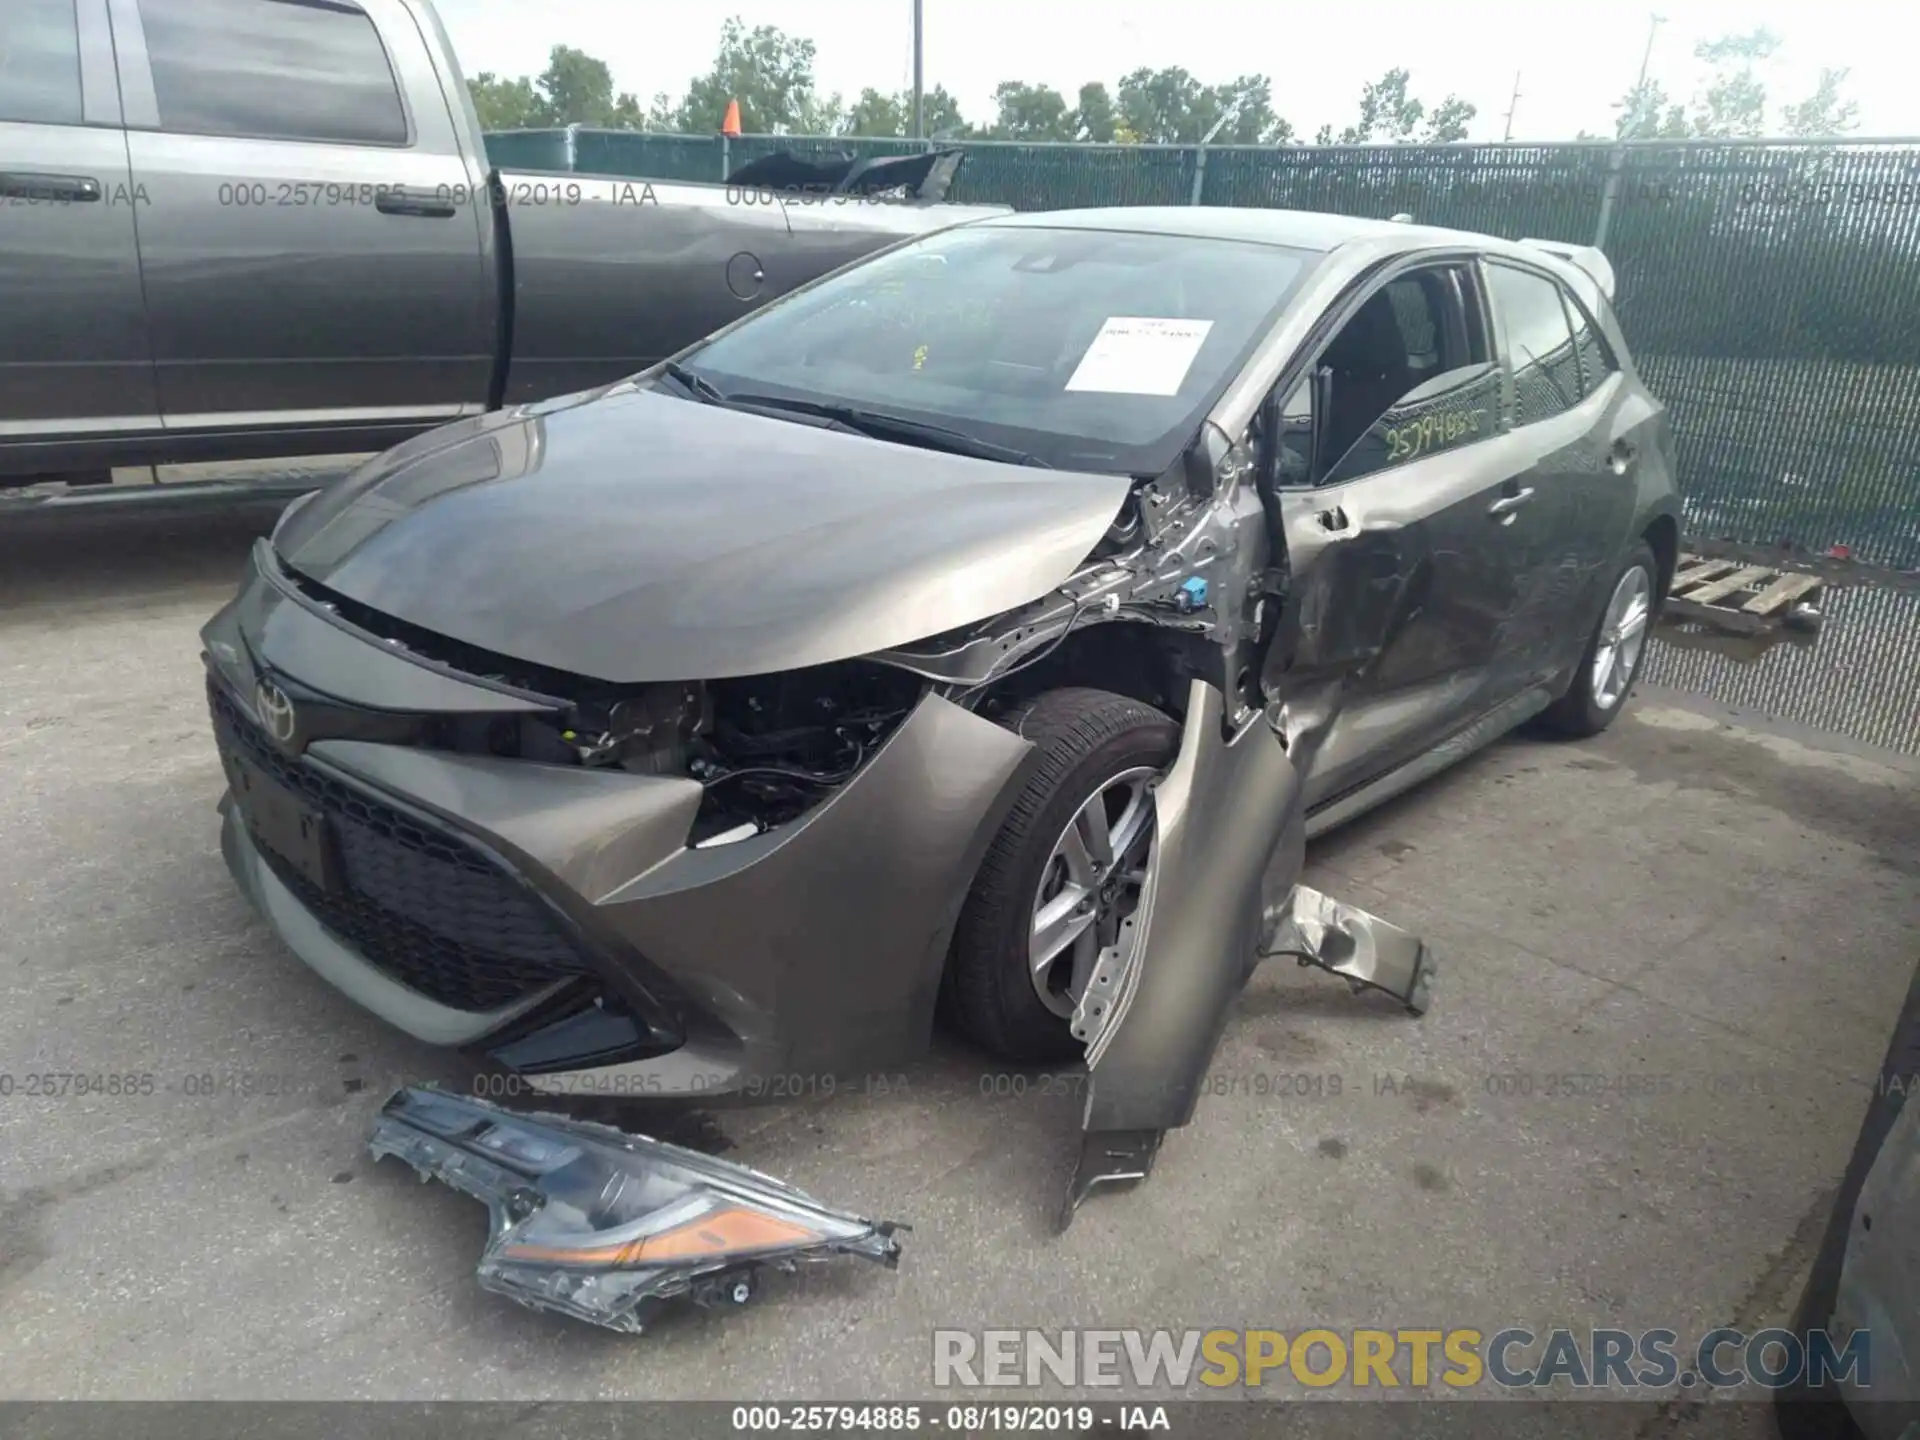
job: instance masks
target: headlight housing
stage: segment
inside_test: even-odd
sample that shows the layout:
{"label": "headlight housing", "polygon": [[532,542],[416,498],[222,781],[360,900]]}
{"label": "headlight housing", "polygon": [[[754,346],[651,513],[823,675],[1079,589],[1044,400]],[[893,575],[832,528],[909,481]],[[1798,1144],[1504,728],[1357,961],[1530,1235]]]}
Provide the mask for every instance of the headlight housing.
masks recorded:
{"label": "headlight housing", "polygon": [[853,1253],[895,1267],[901,1227],[828,1209],[793,1187],[735,1164],[604,1126],[553,1115],[520,1115],[476,1099],[422,1087],[399,1090],[381,1109],[370,1145],[375,1158],[397,1154],[426,1178],[438,1179],[488,1204],[493,1225],[477,1274],[483,1287],[527,1304],[631,1333],[641,1332],[668,1298],[684,1297],[702,1304],[744,1304],[755,1296],[757,1271]]}

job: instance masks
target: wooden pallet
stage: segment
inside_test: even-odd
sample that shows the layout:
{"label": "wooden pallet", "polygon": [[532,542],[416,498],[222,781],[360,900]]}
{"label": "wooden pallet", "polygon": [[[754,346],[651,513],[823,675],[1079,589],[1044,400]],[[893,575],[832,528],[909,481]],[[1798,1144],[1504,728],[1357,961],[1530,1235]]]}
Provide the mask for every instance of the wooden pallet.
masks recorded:
{"label": "wooden pallet", "polygon": [[1763,565],[1746,565],[1738,561],[1708,559],[1692,554],[1681,554],[1670,587],[1664,615],[1671,620],[1691,620],[1737,634],[1765,634],[1785,627],[1808,628],[1809,615],[1818,616],[1812,608],[1824,592],[1825,582],[1820,576]]}

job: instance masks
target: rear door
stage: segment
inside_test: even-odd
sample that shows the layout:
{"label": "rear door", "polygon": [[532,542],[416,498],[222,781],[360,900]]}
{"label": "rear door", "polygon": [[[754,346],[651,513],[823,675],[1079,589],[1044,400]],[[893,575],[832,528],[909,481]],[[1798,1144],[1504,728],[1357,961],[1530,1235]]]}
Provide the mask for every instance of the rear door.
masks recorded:
{"label": "rear door", "polygon": [[[48,441],[57,436],[155,428],[158,419],[136,249],[136,190],[130,178],[104,0],[5,0],[0,5],[0,444]],[[14,449],[6,461],[10,468],[57,468],[57,460]]]}
{"label": "rear door", "polygon": [[1485,266],[1488,293],[1496,316],[1501,357],[1511,376],[1510,440],[1519,487],[1529,498],[1525,527],[1514,537],[1523,545],[1520,602],[1503,658],[1514,687],[1543,683],[1579,658],[1594,622],[1595,608],[1633,518],[1636,487],[1625,384],[1592,317],[1561,277],[1543,268],[1490,257]]}
{"label": "rear door", "polygon": [[[1266,664],[1265,690],[1284,696],[1309,808],[1327,803],[1426,751],[1505,698],[1497,658],[1518,606],[1520,576],[1509,468],[1499,436],[1504,377],[1494,357],[1473,263],[1466,259],[1404,268],[1348,303],[1346,318],[1286,403],[1279,504],[1292,571],[1291,592]],[[1313,376],[1324,369],[1328,382],[1316,399]]]}
{"label": "rear door", "polygon": [[475,201],[473,179],[425,39],[399,0],[111,0],[133,175],[152,200],[141,210],[139,243],[164,424],[173,431],[446,419],[483,408],[492,379],[497,301],[489,269],[491,208]]}

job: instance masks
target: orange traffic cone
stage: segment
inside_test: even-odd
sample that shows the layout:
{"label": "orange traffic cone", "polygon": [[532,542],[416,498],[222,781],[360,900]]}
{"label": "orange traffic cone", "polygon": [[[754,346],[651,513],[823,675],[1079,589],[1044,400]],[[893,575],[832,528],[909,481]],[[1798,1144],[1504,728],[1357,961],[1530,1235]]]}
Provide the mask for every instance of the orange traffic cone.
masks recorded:
{"label": "orange traffic cone", "polygon": [[721,134],[728,137],[737,138],[742,134],[739,103],[736,99],[730,99],[725,114],[721,128]]}

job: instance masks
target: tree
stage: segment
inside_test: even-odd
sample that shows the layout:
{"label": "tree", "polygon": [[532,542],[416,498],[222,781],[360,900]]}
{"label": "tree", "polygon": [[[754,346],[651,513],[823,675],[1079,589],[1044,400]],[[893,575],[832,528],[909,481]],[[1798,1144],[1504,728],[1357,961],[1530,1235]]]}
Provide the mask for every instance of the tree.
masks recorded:
{"label": "tree", "polygon": [[1477,107],[1450,93],[1432,112],[1409,93],[1410,71],[1396,67],[1363,88],[1358,121],[1335,135],[1331,126],[1322,126],[1316,137],[1316,143],[1350,145],[1388,141],[1396,143],[1440,143],[1465,139],[1468,124],[1477,113]]}
{"label": "tree", "polygon": [[578,124],[597,127],[634,128],[639,122],[639,107],[630,94],[615,96],[611,71],[607,63],[571,46],[557,45],[551,51],[547,68],[534,83],[543,99],[549,125]]}
{"label": "tree", "polygon": [[1466,140],[1469,122],[1477,115],[1477,107],[1450,94],[1427,116],[1426,127],[1421,138],[1424,143],[1451,143]]}
{"label": "tree", "polygon": [[809,39],[790,36],[776,26],[762,25],[749,30],[737,15],[724,22],[718,54],[708,73],[693,80],[687,92],[671,114],[674,129],[689,133],[717,133],[731,101],[738,100],[742,130],[748,133],[803,133],[807,123],[820,123],[836,102],[823,102],[816,96],[814,73],[815,44]]}
{"label": "tree", "polygon": [[1697,44],[1694,57],[1713,66],[1713,77],[1696,101],[1693,117],[1694,134],[1704,137],[1759,137],[1765,132],[1766,89],[1757,69],[1774,55],[1781,41],[1770,32],[1761,27],[1753,31]]}
{"label": "tree", "polygon": [[1799,138],[1835,137],[1851,131],[1857,127],[1858,104],[1851,100],[1840,100],[1839,89],[1849,72],[1845,69],[1823,69],[1814,94],[1800,104],[1783,107],[1782,128],[1784,134]]}
{"label": "tree", "polygon": [[987,131],[988,138],[1029,141],[1066,141],[1076,138],[1065,97],[1050,87],[1008,80],[997,86],[995,91],[996,117]]}
{"label": "tree", "polygon": [[1159,70],[1137,69],[1120,80],[1114,138],[1146,143],[1195,144],[1202,140],[1224,116],[1232,117],[1216,138],[1218,143],[1279,144],[1292,137],[1292,126],[1274,114],[1269,77],[1248,74],[1223,85],[1206,86],[1180,66]]}
{"label": "tree", "polygon": [[661,91],[655,94],[642,126],[646,131],[672,133],[679,131],[679,115],[680,103],[669,92]]}
{"label": "tree", "polygon": [[550,127],[577,124],[599,128],[639,128],[644,121],[638,101],[630,93],[615,94],[608,64],[576,48],[560,45],[550,50],[548,66],[538,78],[501,79],[490,72],[479,73],[468,86],[484,131]]}
{"label": "tree", "polygon": [[1103,82],[1090,82],[1080,87],[1077,105],[1069,117],[1073,139],[1096,143],[1111,143],[1115,137],[1117,114],[1113,100]]}
{"label": "tree", "polygon": [[849,111],[840,94],[836,92],[824,98],[814,96],[801,103],[791,128],[791,133],[806,135],[837,135],[847,133]]}
{"label": "tree", "polygon": [[[931,90],[923,93],[923,125],[928,138],[943,140],[961,139],[973,134],[972,129],[964,118],[957,100],[942,86],[937,85]],[[906,115],[910,127],[911,113],[911,95],[907,99]]]}
{"label": "tree", "polygon": [[852,136],[881,137],[897,137],[906,134],[911,122],[910,96],[893,95],[869,87],[863,89],[847,115],[845,133]]}
{"label": "tree", "polygon": [[[1621,140],[1681,139],[1688,137],[1694,132],[1683,105],[1671,102],[1663,88],[1656,80],[1650,78],[1630,89],[1614,107],[1618,112],[1614,138]],[[1586,136],[1584,130],[1580,138],[1599,138]]]}
{"label": "tree", "polygon": [[1204,133],[1199,123],[1204,86],[1183,67],[1171,67],[1156,71],[1143,66],[1121,78],[1118,85],[1118,125],[1138,143],[1192,144]]}
{"label": "tree", "polygon": [[[860,95],[832,133],[862,137],[908,137],[912,127],[912,98],[910,90],[887,94],[868,87]],[[922,95],[923,125],[929,138],[944,139],[968,136],[970,131],[955,100],[943,87],[937,86]]]}
{"label": "tree", "polygon": [[1276,115],[1272,101],[1272,81],[1265,75],[1246,75],[1212,89],[1203,98],[1203,108],[1209,111],[1201,137],[1225,114],[1231,117],[1215,139],[1219,144],[1270,145],[1288,143],[1295,134],[1290,123]]}
{"label": "tree", "polygon": [[[1710,66],[1710,79],[1689,107],[1672,101],[1657,80],[1650,78],[1633,88],[1617,103],[1616,138],[1625,140],[1711,138],[1757,138],[1767,134],[1768,94],[1763,67],[1777,55],[1781,41],[1763,28],[1701,43],[1694,50],[1695,57]],[[1799,103],[1781,107],[1778,133],[1801,138],[1835,136],[1851,131],[1857,124],[1857,104],[1839,93],[1849,71],[1824,68],[1813,94]]]}
{"label": "tree", "polygon": [[490,132],[537,128],[547,124],[544,102],[535,90],[532,80],[524,76],[510,80],[500,79],[490,72],[481,72],[470,81],[469,89],[483,130]]}

